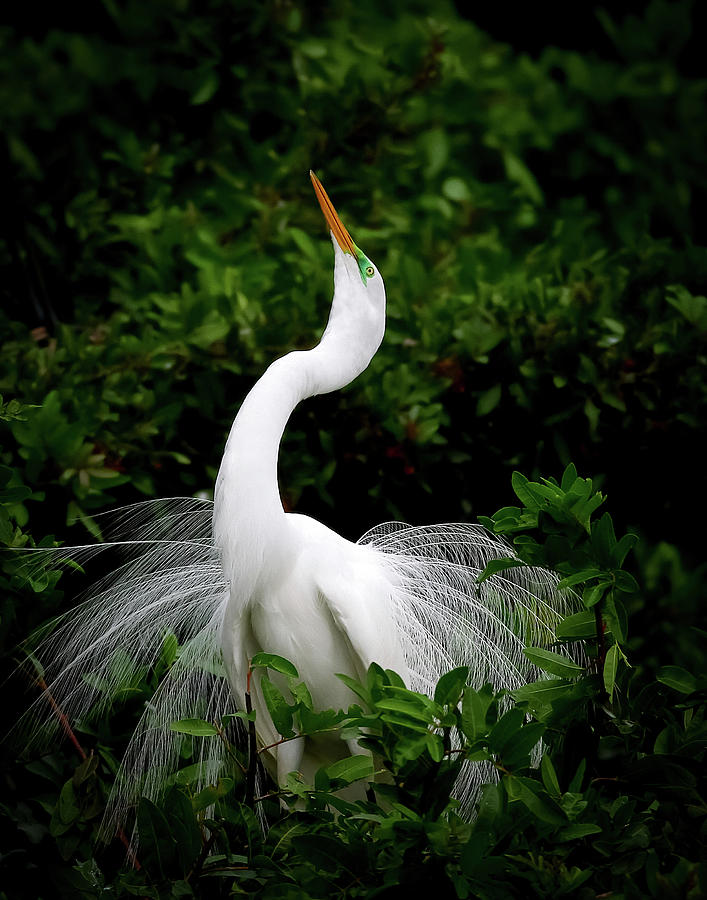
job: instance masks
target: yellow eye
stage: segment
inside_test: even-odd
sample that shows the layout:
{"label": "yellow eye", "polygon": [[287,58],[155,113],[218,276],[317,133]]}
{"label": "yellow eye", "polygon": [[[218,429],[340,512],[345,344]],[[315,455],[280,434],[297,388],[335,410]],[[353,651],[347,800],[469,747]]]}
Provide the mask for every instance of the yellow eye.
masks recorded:
{"label": "yellow eye", "polygon": [[365,271],[367,277],[371,277],[374,275],[375,271],[373,267],[372,266],[368,266]]}

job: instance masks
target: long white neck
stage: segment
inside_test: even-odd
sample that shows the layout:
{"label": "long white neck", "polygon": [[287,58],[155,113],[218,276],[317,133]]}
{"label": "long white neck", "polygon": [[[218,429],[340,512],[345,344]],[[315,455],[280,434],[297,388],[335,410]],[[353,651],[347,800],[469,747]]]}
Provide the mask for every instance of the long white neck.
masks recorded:
{"label": "long white neck", "polygon": [[279,446],[285,426],[294,408],[304,398],[338,389],[351,381],[368,363],[370,357],[344,342],[334,333],[325,336],[317,347],[309,351],[295,351],[275,361],[254,386],[242,404],[229,435],[216,483],[213,526],[215,543],[221,548],[225,574],[241,597],[250,597],[263,577],[277,578],[277,567],[289,565],[287,529],[278,487],[277,470]]}
{"label": "long white neck", "polygon": [[350,383],[367,367],[382,340],[385,326],[385,289],[379,274],[364,283],[356,258],[343,252],[332,235],[335,256],[334,273],[334,295],[326,329],[319,344],[313,350],[292,352],[271,365],[246,397],[231,429],[216,482],[213,525],[214,541],[221,550],[223,568],[239,607],[291,569],[296,548],[291,545],[291,530],[280,499],[277,476],[279,446],[285,426],[294,408],[304,398],[336,390]]}

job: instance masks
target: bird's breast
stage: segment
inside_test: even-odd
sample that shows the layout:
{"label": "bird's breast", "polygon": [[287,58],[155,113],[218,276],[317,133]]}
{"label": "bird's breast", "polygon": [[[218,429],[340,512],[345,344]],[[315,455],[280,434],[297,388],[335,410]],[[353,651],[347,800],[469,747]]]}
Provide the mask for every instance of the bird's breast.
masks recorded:
{"label": "bird's breast", "polygon": [[272,592],[253,602],[250,612],[251,627],[257,646],[264,651],[282,656],[294,664],[298,671],[299,677],[309,688],[316,709],[347,708],[356,698],[335,675],[340,672],[355,677],[359,677],[349,641],[334,621],[326,604],[314,585],[289,581],[285,591]]}

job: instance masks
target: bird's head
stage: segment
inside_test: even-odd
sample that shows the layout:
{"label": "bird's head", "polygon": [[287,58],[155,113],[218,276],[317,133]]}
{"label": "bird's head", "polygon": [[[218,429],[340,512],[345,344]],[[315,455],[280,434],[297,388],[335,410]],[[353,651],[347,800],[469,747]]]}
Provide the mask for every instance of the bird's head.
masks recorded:
{"label": "bird's head", "polygon": [[340,219],[326,192],[315,174],[310,171],[310,176],[319,202],[330,230],[335,254],[334,285],[334,295],[327,327],[323,338],[345,341],[349,352],[354,351],[359,358],[361,372],[366,367],[379,347],[384,335],[386,298],[383,278],[374,263],[356,246]]}

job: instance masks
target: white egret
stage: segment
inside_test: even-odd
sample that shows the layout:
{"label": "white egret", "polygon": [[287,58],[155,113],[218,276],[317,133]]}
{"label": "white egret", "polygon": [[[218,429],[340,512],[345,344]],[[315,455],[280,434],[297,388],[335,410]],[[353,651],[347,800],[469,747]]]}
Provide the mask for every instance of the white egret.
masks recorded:
{"label": "white egret", "polygon": [[[301,400],[345,387],[367,367],[384,336],[386,295],[383,280],[375,264],[356,247],[315,174],[310,177],[331,233],[334,252],[334,295],[327,326],[316,348],[292,352],[272,363],[244,400],[232,426],[216,483],[214,502],[185,499],[147,503],[121,511],[110,547],[125,548],[129,560],[67,617],[38,653],[46,665],[50,694],[67,715],[74,718],[93,706],[106,706],[139,666],[155,665],[168,630],[177,636],[182,650],[144,713],[128,747],[113,801],[113,823],[140,793],[154,798],[177,763],[181,738],[168,729],[171,721],[196,716],[215,718],[242,705],[250,658],[260,650],[292,660],[318,708],[345,708],[355,699],[335,672],[362,679],[371,661],[397,671],[412,689],[430,692],[440,675],[458,665],[469,665],[471,684],[516,688],[536,674],[522,652],[523,645],[552,642],[554,626],[567,609],[553,573],[519,565],[478,584],[475,578],[491,559],[513,555],[512,548],[479,526],[462,524],[416,527],[388,523],[369,532],[353,544],[309,516],[284,512],[278,489],[277,468],[279,444],[290,414]],[[300,737],[268,750],[269,767],[281,783],[289,771],[299,770],[309,782],[319,765],[362,750],[335,737],[318,741]],[[279,740],[256,680],[253,687],[257,734],[264,747]],[[204,741],[203,778],[207,782],[221,767],[221,741]],[[467,803],[480,776],[469,766],[456,787],[462,803]]]}

